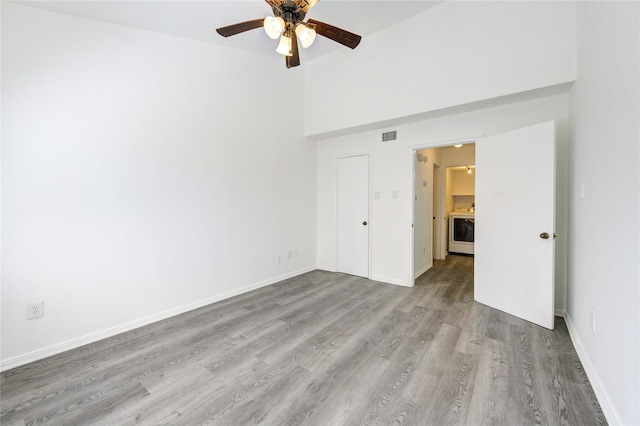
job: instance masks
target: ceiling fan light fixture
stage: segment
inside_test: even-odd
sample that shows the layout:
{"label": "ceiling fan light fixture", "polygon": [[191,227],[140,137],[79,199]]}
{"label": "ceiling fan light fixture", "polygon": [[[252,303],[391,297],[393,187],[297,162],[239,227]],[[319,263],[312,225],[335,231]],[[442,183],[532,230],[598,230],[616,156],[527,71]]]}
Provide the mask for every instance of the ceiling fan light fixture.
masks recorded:
{"label": "ceiling fan light fixture", "polygon": [[216,28],[216,32],[223,37],[229,37],[262,27],[267,35],[274,40],[280,39],[276,51],[285,57],[285,64],[287,68],[292,68],[300,65],[299,47],[308,48],[313,44],[317,35],[322,36],[351,49],[357,48],[361,40],[361,36],[323,22],[312,19],[305,21],[307,14],[312,7],[321,0],[265,0],[273,12],[270,16],[258,18],[234,24]]}
{"label": "ceiling fan light fixture", "polygon": [[285,28],[285,22],[283,18],[279,17],[268,16],[264,20],[264,29],[267,35],[272,39],[277,39]]}
{"label": "ceiling fan light fixture", "polygon": [[316,31],[312,28],[309,27],[301,23],[296,26],[295,32],[299,39],[303,48],[307,48],[312,45],[315,39],[316,35]]}
{"label": "ceiling fan light fixture", "polygon": [[281,54],[285,56],[291,56],[293,55],[292,50],[292,38],[286,35],[286,33],[281,36],[279,44],[276,50],[276,52]]}

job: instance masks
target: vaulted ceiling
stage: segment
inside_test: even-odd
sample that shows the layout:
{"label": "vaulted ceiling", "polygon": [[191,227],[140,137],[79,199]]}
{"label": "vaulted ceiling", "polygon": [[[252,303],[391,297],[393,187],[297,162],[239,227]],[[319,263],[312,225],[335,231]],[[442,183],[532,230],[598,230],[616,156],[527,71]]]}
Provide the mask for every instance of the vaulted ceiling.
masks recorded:
{"label": "vaulted ceiling", "polygon": [[[199,1],[183,0],[179,1],[149,0],[99,0],[69,1],[43,0],[39,1],[23,0],[15,2],[31,6],[87,18],[201,41],[227,47],[252,51],[264,54],[275,54],[277,42],[268,38],[263,31],[254,30],[225,39],[216,33],[215,29],[222,26],[267,16],[271,14],[270,6],[262,0],[209,0]],[[403,1],[354,0],[350,1],[332,0],[322,0],[307,14],[311,18],[331,24],[361,35],[366,43],[366,36],[399,23],[441,2],[421,0]],[[305,55],[306,62],[340,48],[339,44],[320,36]]]}

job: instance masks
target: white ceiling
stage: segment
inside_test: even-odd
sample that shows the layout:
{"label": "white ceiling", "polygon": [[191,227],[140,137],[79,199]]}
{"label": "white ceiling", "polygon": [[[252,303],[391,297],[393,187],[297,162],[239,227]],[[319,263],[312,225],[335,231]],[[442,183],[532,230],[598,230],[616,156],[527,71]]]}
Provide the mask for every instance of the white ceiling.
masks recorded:
{"label": "white ceiling", "polygon": [[[87,0],[80,1],[67,0],[17,0],[16,2],[30,6],[106,22],[128,26],[234,48],[267,54],[276,54],[277,41],[269,39],[260,28],[227,38],[219,36],[214,30],[219,27],[271,15],[270,5],[261,0],[203,0],[199,1],[185,0]],[[366,40],[366,36],[403,21],[441,2],[423,0],[399,1],[355,0],[346,1],[338,0],[322,0],[308,13],[308,17],[342,28],[360,35]],[[324,37],[318,37],[315,42],[305,53],[305,60],[308,61],[344,47]]]}

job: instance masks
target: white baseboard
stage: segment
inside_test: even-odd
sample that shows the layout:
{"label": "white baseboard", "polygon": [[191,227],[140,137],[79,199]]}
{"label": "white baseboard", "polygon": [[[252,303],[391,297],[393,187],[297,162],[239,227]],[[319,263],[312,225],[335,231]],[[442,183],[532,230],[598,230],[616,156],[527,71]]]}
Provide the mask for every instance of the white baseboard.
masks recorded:
{"label": "white baseboard", "polygon": [[406,282],[407,281],[400,280],[393,278],[384,277],[382,276],[373,275],[368,278],[372,280],[385,283],[408,287],[411,287],[410,283]]}
{"label": "white baseboard", "polygon": [[[400,280],[392,278],[385,277],[374,275],[370,275],[368,279],[389,284],[400,285],[400,286],[411,287],[411,285],[405,281]],[[337,272],[336,268],[326,266],[318,265],[315,269],[332,272]]]}
{"label": "white baseboard", "polygon": [[317,269],[330,272],[337,272],[336,268],[333,266],[318,265],[316,268]]}
{"label": "white baseboard", "polygon": [[431,268],[433,265],[433,261],[423,267],[419,270],[415,272],[414,277],[414,279],[416,279]]}
{"label": "white baseboard", "polygon": [[201,300],[139,319],[94,333],[76,338],[38,350],[17,356],[0,362],[0,371],[4,371],[46,358],[69,350],[107,338],[178,315],[245,293],[312,271],[318,268],[312,266],[246,286],[239,289],[217,295]]}
{"label": "white baseboard", "polygon": [[[374,275],[370,275],[368,279],[389,284],[400,285],[400,286],[411,287],[411,285],[405,281],[400,280],[392,278],[385,277]],[[325,271],[334,272],[338,272],[336,268],[322,265],[317,265],[316,269]]]}
{"label": "white baseboard", "polygon": [[606,391],[582,344],[577,331],[568,313],[565,313],[564,317],[571,339],[581,362],[608,423],[612,425],[620,425],[623,424]]}

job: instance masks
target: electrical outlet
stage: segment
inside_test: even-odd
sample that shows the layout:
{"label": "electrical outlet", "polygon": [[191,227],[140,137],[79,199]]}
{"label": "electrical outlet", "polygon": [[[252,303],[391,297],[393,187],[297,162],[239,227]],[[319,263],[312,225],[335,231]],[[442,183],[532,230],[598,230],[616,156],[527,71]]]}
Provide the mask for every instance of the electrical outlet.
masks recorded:
{"label": "electrical outlet", "polygon": [[43,301],[39,301],[41,302],[32,303],[27,305],[27,319],[33,319],[38,318],[43,316]]}
{"label": "electrical outlet", "polygon": [[288,259],[292,259],[293,255],[293,250],[291,249],[289,250],[288,251]]}
{"label": "electrical outlet", "polygon": [[281,255],[277,255],[276,257],[276,261],[277,263],[281,263],[282,257],[281,259]]}
{"label": "electrical outlet", "polygon": [[595,310],[592,308],[590,315],[590,326],[591,330],[595,332],[596,321],[596,317]]}

